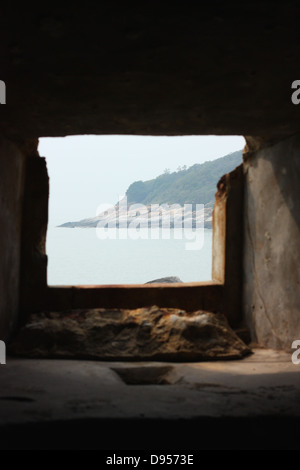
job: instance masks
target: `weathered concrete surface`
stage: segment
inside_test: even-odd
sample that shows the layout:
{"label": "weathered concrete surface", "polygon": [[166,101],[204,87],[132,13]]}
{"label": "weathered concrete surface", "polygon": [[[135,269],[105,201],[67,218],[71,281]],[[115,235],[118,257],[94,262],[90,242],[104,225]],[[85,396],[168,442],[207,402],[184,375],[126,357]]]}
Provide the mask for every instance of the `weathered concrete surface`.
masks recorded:
{"label": "weathered concrete surface", "polygon": [[0,137],[0,254],[0,339],[4,340],[8,338],[15,324],[19,307],[19,281],[21,233],[23,184],[24,176],[24,156],[20,148],[14,144]]}
{"label": "weathered concrete surface", "polygon": [[[140,417],[143,412],[148,418],[184,417],[189,418],[197,416],[238,416],[282,414],[300,416],[300,404],[298,398],[300,390],[299,367],[292,364],[290,354],[268,350],[258,349],[250,356],[240,361],[213,362],[181,364],[149,362],[143,366],[143,376],[147,375],[148,368],[170,367],[169,385],[127,385],[113,369],[131,369],[140,368],[140,363],[113,362],[109,363],[101,362],[54,360],[29,360],[8,358],[7,365],[1,368],[1,391],[0,395],[1,423],[36,421],[88,416],[117,417]],[[15,400],[8,399],[15,396]],[[28,412],[23,414],[22,409]]]}
{"label": "weathered concrete surface", "polygon": [[244,166],[246,175],[245,210],[244,295],[244,312],[253,335],[260,344],[275,348],[281,348],[290,349],[293,340],[300,339],[300,186],[300,136],[297,135],[269,148],[260,151],[248,158]]}
{"label": "weathered concrete surface", "polygon": [[7,105],[0,108],[0,127],[12,135],[21,134],[27,136],[57,136],[88,133],[93,134],[222,134],[260,136],[263,142],[271,138],[279,139],[298,131],[300,124],[299,108],[291,104],[291,83],[299,77],[299,65],[300,47],[298,22],[300,7],[298,3],[290,0],[279,2],[270,9],[270,3],[256,0],[242,3],[238,1],[196,3],[184,6],[158,3],[130,5],[124,2],[116,9],[113,2],[105,0],[89,9],[84,3],[71,6],[41,4],[37,10],[24,3],[16,9],[13,5],[4,5],[1,14],[2,21],[0,33],[2,74],[1,79],[7,83]]}
{"label": "weathered concrete surface", "polygon": [[[141,369],[141,364],[121,362],[115,363],[55,360],[24,360],[8,358],[7,365],[1,368],[0,415],[0,447],[5,444],[5,439],[11,440],[10,446],[24,446],[28,448],[55,446],[62,448],[73,443],[73,447],[89,446],[116,451],[120,449],[188,449],[195,448],[233,449],[238,445],[245,445],[240,449],[255,448],[267,450],[269,445],[282,449],[288,437],[294,436],[298,442],[297,426],[293,427],[291,422],[285,423],[284,418],[300,419],[299,395],[300,391],[299,367],[292,364],[290,354],[268,350],[255,350],[254,354],[240,361],[177,364],[148,362]],[[146,384],[142,381],[155,370],[159,371],[168,369],[166,376],[169,384]],[[114,370],[140,375],[140,384],[127,385]],[[164,423],[169,421],[170,426],[167,435]],[[153,432],[150,442],[146,430]],[[45,427],[29,427],[29,423]],[[68,423],[68,432],[62,432]],[[259,446],[254,448],[251,439]]]}
{"label": "weathered concrete surface", "polygon": [[75,286],[49,287],[44,298],[44,306],[38,311],[59,311],[75,309],[94,309],[100,306],[103,308],[120,308],[133,309],[153,305],[157,305],[163,308],[179,308],[189,311],[204,310],[214,312],[219,312],[225,314],[223,303],[223,292],[224,288],[222,284],[214,281],[209,282],[168,284],[156,285],[158,284],[131,285]]}
{"label": "weathered concrete surface", "polygon": [[222,176],[218,183],[213,212],[213,239],[212,262],[212,278],[215,280],[224,284],[223,297],[223,310],[231,325],[235,327],[240,325],[243,321],[242,306],[243,266],[243,250],[244,236],[243,232],[244,208],[244,181],[243,166],[239,165],[236,169],[229,173]]}
{"label": "weathered concrete surface", "polygon": [[151,360],[190,361],[225,359],[238,359],[250,354],[250,350],[231,329],[223,315],[200,311],[190,313],[177,309],[162,309],[154,307],[131,310],[108,310],[102,309],[86,311],[78,310],[67,312],[34,315],[20,331],[9,348],[10,353],[18,356],[25,357],[49,358],[53,357],[64,358],[83,358],[109,360]]}

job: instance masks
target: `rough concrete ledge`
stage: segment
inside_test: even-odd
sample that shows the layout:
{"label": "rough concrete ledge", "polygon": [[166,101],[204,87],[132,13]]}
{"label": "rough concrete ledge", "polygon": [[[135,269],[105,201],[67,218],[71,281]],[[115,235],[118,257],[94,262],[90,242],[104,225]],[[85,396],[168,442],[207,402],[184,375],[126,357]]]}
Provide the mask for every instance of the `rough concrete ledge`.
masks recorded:
{"label": "rough concrete ledge", "polygon": [[240,359],[252,352],[235,333],[230,327],[224,315],[200,310],[191,313],[180,309],[163,309],[156,306],[146,308],[136,309],[101,309],[83,310],[79,309],[61,312],[42,313],[31,316],[27,323],[18,333],[10,345],[8,350],[10,354],[16,357],[48,359],[72,359],[124,361],[170,361],[179,362],[211,360],[225,360]]}

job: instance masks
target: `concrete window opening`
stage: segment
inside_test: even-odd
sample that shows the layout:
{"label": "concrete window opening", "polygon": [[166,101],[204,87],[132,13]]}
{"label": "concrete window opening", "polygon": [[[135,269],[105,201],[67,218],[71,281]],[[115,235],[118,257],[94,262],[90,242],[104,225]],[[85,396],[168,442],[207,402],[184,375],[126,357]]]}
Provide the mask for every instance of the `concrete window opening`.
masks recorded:
{"label": "concrete window opening", "polygon": [[212,216],[217,182],[223,174],[232,171],[242,160],[243,137],[234,136],[189,136],[179,137],[125,136],[74,136],[65,138],[40,139],[39,153],[46,158],[50,182],[49,217],[47,237],[48,272],[48,284],[53,286],[66,285],[117,285],[144,284],[152,282],[200,282],[212,280]]}
{"label": "concrete window opening", "polygon": [[[21,310],[24,323],[30,314],[42,312],[58,312],[82,309],[137,309],[150,307],[183,309],[187,312],[202,311],[225,314],[232,327],[241,325],[243,229],[244,173],[241,163],[244,139],[240,137],[191,136],[175,137],[148,137],[149,141],[145,149],[150,149],[150,156],[157,155],[149,144],[164,139],[169,143],[176,142],[168,162],[175,163],[179,144],[183,144],[183,151],[177,154],[176,170],[164,160],[162,179],[175,178],[179,175],[194,176],[195,156],[187,144],[188,140],[201,142],[222,139],[218,152],[210,150],[210,162],[207,152],[198,168],[206,170],[229,159],[229,166],[221,165],[213,175],[215,180],[210,189],[211,195],[203,202],[213,205],[211,225],[211,276],[200,277],[201,263],[196,260],[196,267],[199,273],[199,280],[181,279],[186,282],[162,282],[162,276],[181,276],[180,272],[173,271],[153,276],[149,274],[144,278],[133,281],[95,281],[89,284],[84,281],[84,277],[74,281],[52,284],[47,273],[48,259],[46,251],[47,228],[51,226],[52,214],[57,216],[63,207],[66,195],[70,197],[71,204],[61,220],[56,220],[56,225],[69,224],[90,216],[85,205],[80,215],[73,213],[84,200],[81,189],[85,184],[84,195],[91,189],[93,211],[95,207],[93,190],[99,187],[99,174],[104,188],[107,180],[115,182],[119,177],[118,194],[112,193],[111,204],[129,192],[133,180],[146,185],[162,171],[153,170],[154,159],[146,158],[140,148],[138,157],[132,154],[133,145],[129,146],[132,162],[120,157],[118,166],[104,151],[97,151],[99,167],[93,170],[90,165],[88,147],[86,142],[80,147],[80,138],[101,139],[95,136],[79,136],[56,139],[40,139],[39,154],[36,149],[37,141],[28,141],[24,190],[21,271]],[[62,167],[56,174],[60,180],[60,189],[63,193],[58,193],[56,208],[50,197],[50,225],[48,220],[49,206],[49,174],[50,178],[50,192],[56,187],[52,177],[51,160],[44,143],[52,141],[54,156]],[[75,230],[91,234],[100,247],[102,240],[97,240],[95,229],[71,228],[56,228],[57,233],[67,233],[70,238]],[[58,141],[67,143],[69,139],[75,139],[72,151],[59,153],[56,146]],[[97,273],[104,274],[110,266],[102,261],[95,265]],[[141,136],[100,136],[104,139],[145,139]],[[131,263],[124,264],[122,270],[117,260],[114,268],[126,274]],[[76,153],[78,149],[83,164],[80,172],[76,167]],[[77,180],[67,187],[67,181],[73,173]],[[81,275],[88,272],[85,266],[78,263]],[[141,266],[142,270],[150,264],[142,258]],[[200,144],[196,150],[200,156],[204,147]],[[94,178],[94,184],[86,180],[91,173]],[[156,172],[150,176],[141,172],[150,170]],[[160,257],[158,264],[154,258],[155,266],[164,265]],[[67,262],[64,267],[72,274],[72,270]],[[179,161],[188,167],[178,169]],[[125,148],[122,144],[122,157],[126,156]],[[108,165],[111,165],[109,175],[105,174]],[[189,181],[188,192],[194,189]],[[170,243],[178,240],[161,240]],[[161,153],[156,160],[161,161]],[[76,251],[73,247],[72,258]],[[69,155],[64,162],[64,155]],[[180,186],[175,184],[175,191]],[[46,159],[48,153],[48,170]],[[106,199],[104,194],[101,202]]]}
{"label": "concrete window opening", "polygon": [[[30,187],[37,213],[44,214],[43,224],[36,228],[38,243],[34,246],[35,258],[34,277],[40,269],[45,283],[34,298],[41,302],[34,306],[26,303],[24,310],[30,311],[30,320],[21,331],[13,346],[13,353],[27,356],[127,361],[187,361],[243,358],[251,351],[230,327],[240,324],[240,299],[242,230],[241,215],[243,203],[242,137],[188,136],[181,137],[103,136],[77,136],[60,139],[41,139],[39,150],[40,158],[34,158],[35,172],[40,172],[40,185],[44,180],[44,191]],[[116,379],[127,385],[171,385],[177,379],[170,368],[156,368],[145,371],[141,368],[114,368]],[[47,221],[47,200],[48,176],[50,180],[50,213]],[[44,251],[48,221],[48,245]],[[24,301],[31,289],[26,286]],[[47,254],[49,263],[47,280]]]}

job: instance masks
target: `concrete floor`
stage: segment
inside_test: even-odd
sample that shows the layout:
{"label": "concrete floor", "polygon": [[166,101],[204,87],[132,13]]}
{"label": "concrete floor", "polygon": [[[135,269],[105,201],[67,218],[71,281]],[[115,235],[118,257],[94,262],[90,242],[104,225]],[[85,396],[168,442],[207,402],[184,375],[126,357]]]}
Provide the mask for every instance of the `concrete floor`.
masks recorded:
{"label": "concrete floor", "polygon": [[[0,366],[1,385],[0,394],[0,448],[79,448],[127,448],[123,438],[130,432],[133,439],[130,449],[146,447],[143,430],[154,428],[152,445],[163,449],[163,442],[186,448],[201,439],[201,448],[229,448],[240,448],[241,444],[248,448],[253,444],[263,449],[260,436],[264,436],[266,446],[273,446],[280,434],[283,448],[294,448],[296,441],[293,437],[294,429],[298,428],[300,413],[300,366],[292,363],[290,354],[270,350],[256,349],[253,355],[238,361],[195,363],[117,363],[64,360],[28,360],[7,358],[7,366]],[[178,433],[178,440],[166,441],[169,430]],[[238,447],[234,447],[233,438],[229,439],[229,433],[240,441]],[[222,439],[216,440],[216,435],[222,431]],[[244,432],[244,442],[240,437]],[[266,442],[266,432],[270,438]],[[95,432],[99,439],[95,440]]]}

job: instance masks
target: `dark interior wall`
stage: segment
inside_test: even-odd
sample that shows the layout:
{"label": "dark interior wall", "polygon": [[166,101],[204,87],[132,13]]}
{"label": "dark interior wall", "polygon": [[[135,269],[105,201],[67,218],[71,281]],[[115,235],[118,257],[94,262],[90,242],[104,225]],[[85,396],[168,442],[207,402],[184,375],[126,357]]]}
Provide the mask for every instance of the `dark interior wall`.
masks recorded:
{"label": "dark interior wall", "polygon": [[17,6],[8,2],[1,6],[0,31],[0,45],[1,79],[5,80],[7,89],[7,105],[0,108],[0,126],[10,136],[22,133],[26,137],[59,136],[84,133],[175,134],[234,134],[258,136],[263,140],[279,139],[297,132],[300,128],[300,112],[291,102],[291,83],[299,77],[300,35],[299,20],[300,4],[294,1],[276,2],[263,1],[241,2],[237,0],[201,2],[185,5],[160,2],[117,3],[105,0],[88,7],[85,3],[73,4],[71,9],[67,4],[40,3],[38,8],[32,8],[26,3]]}
{"label": "dark interior wall", "polygon": [[46,240],[48,219],[49,180],[45,158],[40,157],[37,150],[38,140],[33,140],[27,151],[25,166],[25,173],[24,192],[22,210],[21,262],[20,271],[21,282],[20,287],[20,323],[25,322],[29,313],[33,311],[41,311],[45,303],[47,283],[47,267]]}
{"label": "dark interior wall", "polygon": [[244,292],[244,313],[252,331],[253,338],[263,345],[276,348],[290,350],[293,341],[300,338],[300,183],[300,134],[270,147],[263,149],[248,157],[244,165],[246,179],[245,206]]}
{"label": "dark interior wall", "polygon": [[0,340],[6,340],[15,325],[19,309],[19,281],[21,232],[24,171],[24,163],[25,159],[24,154],[20,147],[7,140],[1,136],[0,139],[0,254]]}

